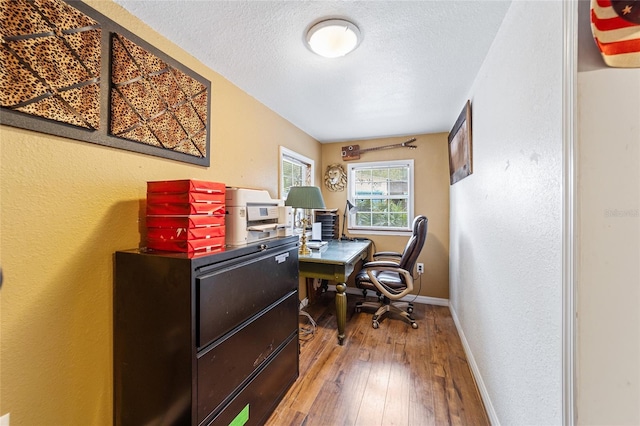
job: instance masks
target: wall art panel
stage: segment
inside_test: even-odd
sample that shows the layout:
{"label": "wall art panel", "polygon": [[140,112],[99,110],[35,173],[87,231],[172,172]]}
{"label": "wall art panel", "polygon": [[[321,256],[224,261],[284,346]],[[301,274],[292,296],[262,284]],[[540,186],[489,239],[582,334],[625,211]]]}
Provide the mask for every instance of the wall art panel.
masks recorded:
{"label": "wall art panel", "polygon": [[211,88],[210,82],[80,1],[74,0],[0,0],[0,123],[13,126],[205,166],[209,166],[209,119]]}
{"label": "wall art panel", "polygon": [[194,103],[193,99],[207,94],[207,88],[195,79],[172,67],[156,56],[120,34],[112,33],[110,127],[111,134],[137,142],[153,145],[199,157],[206,157],[206,143],[202,144],[201,136],[206,132],[206,112],[201,116],[197,114],[195,107],[203,108],[199,102]]}
{"label": "wall art panel", "polygon": [[1,89],[0,106],[31,115],[88,129],[98,129],[100,125],[99,102],[100,67],[101,52],[100,48],[101,30],[98,22],[61,1],[45,0],[29,2],[25,0],[1,0],[0,5],[2,48],[2,66],[0,70]]}

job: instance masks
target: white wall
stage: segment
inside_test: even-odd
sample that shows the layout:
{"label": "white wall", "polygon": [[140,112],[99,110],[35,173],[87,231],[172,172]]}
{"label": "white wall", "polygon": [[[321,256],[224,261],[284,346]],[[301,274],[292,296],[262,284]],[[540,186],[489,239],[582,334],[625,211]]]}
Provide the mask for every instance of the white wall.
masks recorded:
{"label": "white wall", "polygon": [[578,109],[579,157],[578,182],[580,252],[578,266],[577,412],[579,425],[640,425],[640,118],[640,70],[602,69],[597,71],[581,72],[578,76]]}
{"label": "white wall", "polygon": [[472,103],[474,174],[451,187],[450,262],[450,303],[493,424],[516,425],[548,425],[562,422],[562,170],[562,81],[563,11],[561,2],[518,1],[513,3],[469,95]]}
{"label": "white wall", "polygon": [[578,222],[579,243],[577,269],[577,370],[576,396],[578,425],[640,425],[640,148],[640,69],[616,69],[606,67],[595,44],[590,29],[589,2],[579,2],[579,15],[578,101],[577,110],[578,134]]}

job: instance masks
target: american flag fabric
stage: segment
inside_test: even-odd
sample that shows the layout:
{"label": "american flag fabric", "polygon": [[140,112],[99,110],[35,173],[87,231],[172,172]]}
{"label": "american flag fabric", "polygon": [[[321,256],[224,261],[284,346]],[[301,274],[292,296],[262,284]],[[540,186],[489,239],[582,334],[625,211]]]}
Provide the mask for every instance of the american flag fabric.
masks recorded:
{"label": "american flag fabric", "polygon": [[640,0],[591,0],[591,25],[593,36],[606,64],[611,67],[632,68],[640,68]]}

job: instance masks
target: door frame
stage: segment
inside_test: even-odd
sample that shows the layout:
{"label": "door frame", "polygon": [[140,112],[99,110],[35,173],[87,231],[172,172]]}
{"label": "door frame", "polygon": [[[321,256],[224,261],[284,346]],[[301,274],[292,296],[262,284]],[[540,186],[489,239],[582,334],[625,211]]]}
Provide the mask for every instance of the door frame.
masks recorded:
{"label": "door frame", "polygon": [[575,388],[576,344],[576,306],[577,288],[576,284],[577,246],[577,163],[577,88],[578,0],[563,1],[563,118],[563,167],[562,178],[563,208],[562,231],[563,235],[562,322],[562,410],[563,424],[570,426],[576,424]]}

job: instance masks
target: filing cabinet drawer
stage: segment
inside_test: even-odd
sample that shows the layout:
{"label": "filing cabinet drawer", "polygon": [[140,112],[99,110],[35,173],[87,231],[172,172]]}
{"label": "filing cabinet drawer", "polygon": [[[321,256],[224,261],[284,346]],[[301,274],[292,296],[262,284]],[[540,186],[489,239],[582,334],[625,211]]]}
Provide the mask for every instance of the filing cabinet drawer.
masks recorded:
{"label": "filing cabinet drawer", "polygon": [[255,370],[261,366],[264,361],[273,355],[292,333],[297,333],[297,317],[290,314],[297,308],[298,300],[296,292],[292,292],[289,296],[280,300],[279,302],[241,326],[228,337],[217,342],[198,355],[197,367],[198,371],[198,422],[202,421],[207,415],[215,409]]}
{"label": "filing cabinet drawer", "polygon": [[275,255],[264,256],[254,260],[239,264],[234,264],[227,268],[222,268],[202,277],[196,279],[197,296],[196,329],[197,346],[199,350],[231,330],[231,329],[293,290],[297,290],[298,280],[297,247]]}
{"label": "filing cabinet drawer", "polygon": [[212,421],[208,421],[204,424],[227,426],[237,419],[239,424],[243,424],[247,426],[263,425],[273,410],[281,400],[290,386],[297,378],[299,373],[298,364],[298,353],[299,347],[296,333],[283,349],[265,365],[263,369],[244,386]]}

